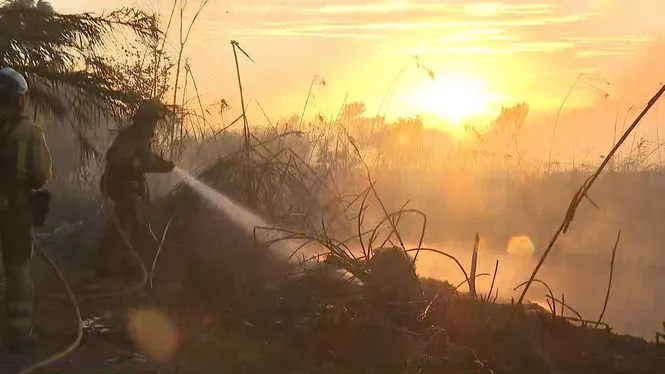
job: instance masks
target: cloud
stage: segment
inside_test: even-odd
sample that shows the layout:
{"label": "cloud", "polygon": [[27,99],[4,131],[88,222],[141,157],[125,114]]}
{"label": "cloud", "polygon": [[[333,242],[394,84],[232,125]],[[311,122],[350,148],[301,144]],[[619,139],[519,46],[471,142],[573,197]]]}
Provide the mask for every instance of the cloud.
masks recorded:
{"label": "cloud", "polygon": [[627,51],[613,50],[585,50],[583,51],[579,51],[575,54],[579,57],[587,58],[598,57],[602,57],[621,56],[631,54]]}
{"label": "cloud", "polygon": [[[334,0],[330,2],[311,0],[266,0],[252,4],[256,0],[247,0],[235,10],[247,13],[247,21],[237,25],[232,34],[241,37],[289,37],[373,40],[371,48],[385,53],[410,54],[541,54],[544,60],[547,53],[558,53],[564,56],[588,59],[631,54],[652,40],[644,35],[632,34],[626,28],[621,32],[599,26],[608,22],[601,8],[579,8],[574,1],[506,0],[502,2],[456,2],[437,0]],[[250,22],[258,17],[260,21]]]}
{"label": "cloud", "polygon": [[576,52],[576,56],[583,58],[608,57],[619,56],[623,56],[632,55],[634,52],[634,50],[605,49],[600,49],[596,50],[584,50]]}
{"label": "cloud", "polygon": [[649,43],[653,42],[653,38],[637,35],[626,35],[622,36],[593,37],[583,36],[573,36],[565,37],[562,39],[575,44],[578,49],[576,56],[584,58],[606,57],[630,55],[641,48],[645,47]]}
{"label": "cloud", "polygon": [[391,1],[387,2],[382,2],[355,4],[330,4],[319,7],[301,8],[301,12],[307,14],[339,15],[343,15],[363,13],[381,14],[396,13],[411,11],[446,12],[453,9],[451,5],[444,3],[429,3],[400,1]]}
{"label": "cloud", "polygon": [[516,43],[509,45],[508,49],[517,52],[549,52],[560,51],[569,49],[574,48],[574,44],[565,42],[556,41],[552,42],[528,42]]}
{"label": "cloud", "polygon": [[544,4],[540,3],[532,4],[506,4],[498,2],[489,2],[485,3],[473,3],[461,6],[465,14],[485,17],[489,17],[503,15],[539,15],[553,13],[556,9],[555,4]]}
{"label": "cloud", "polygon": [[571,23],[582,21],[587,19],[592,14],[577,14],[557,17],[549,17],[521,19],[500,19],[488,21],[479,20],[455,21],[422,21],[418,22],[412,21],[372,22],[345,21],[333,22],[301,21],[271,22],[265,22],[262,27],[242,29],[238,32],[246,31],[263,30],[280,30],[308,32],[320,32],[346,30],[351,31],[377,30],[388,31],[420,30],[427,29],[431,30],[454,29],[486,27],[535,27]]}
{"label": "cloud", "polygon": [[309,30],[287,29],[243,29],[233,32],[233,36],[241,36],[245,37],[250,36],[283,37],[309,37],[332,38],[342,38],[365,39],[385,39],[389,37],[387,35],[366,33],[323,32],[314,30],[308,31]]}
{"label": "cloud", "polygon": [[568,50],[575,47],[572,43],[559,42],[524,42],[518,43],[505,44],[501,46],[485,46],[481,45],[469,46],[440,46],[416,48],[407,48],[389,49],[388,51],[393,53],[416,54],[421,54],[425,53],[432,54],[503,54],[526,53],[533,53],[552,52]]}
{"label": "cloud", "polygon": [[292,1],[288,2],[272,0],[266,0],[256,4],[246,1],[244,5],[239,5],[232,7],[233,11],[249,13],[282,12],[290,12],[299,14],[318,15],[334,15],[381,14],[392,14],[419,11],[424,12],[435,12],[441,14],[487,17],[506,15],[538,15],[554,13],[557,7],[553,4],[543,3],[507,4],[500,2],[475,2],[464,4],[457,4],[436,0],[384,0],[356,1],[352,0],[336,3],[332,3],[312,1]]}
{"label": "cloud", "polygon": [[[439,45],[418,47],[409,47],[385,48],[384,52],[400,54],[489,54],[543,53],[562,52],[570,51],[574,52],[575,56],[582,58],[594,58],[633,55],[639,48],[638,46],[622,48],[610,45],[606,46],[601,44],[593,48],[584,48],[574,43],[563,41],[555,41],[545,42],[529,41],[531,42],[507,43],[497,43],[493,46],[486,43],[452,43]],[[508,40],[512,39],[507,37]]]}
{"label": "cloud", "polygon": [[[463,47],[446,45],[447,50],[471,51],[486,53],[507,47],[485,44],[500,42],[521,42],[520,38],[513,35],[529,29],[555,29],[583,23],[593,17],[596,13],[567,12],[555,3],[544,3],[515,0],[506,3],[491,2],[454,3],[438,0],[351,0],[328,3],[316,1],[294,0],[287,2],[272,0],[261,1],[245,0],[245,4],[234,7],[234,12],[244,12],[247,16],[245,22],[237,22],[232,34],[238,37],[274,37],[335,38],[364,39],[373,40],[390,38],[396,41],[419,41],[424,39],[447,44],[454,42],[472,43]],[[562,43],[566,40],[553,40]],[[530,50],[524,47],[517,48]]]}
{"label": "cloud", "polygon": [[568,36],[563,38],[567,40],[578,44],[599,43],[610,43],[633,44],[642,44],[652,42],[653,38],[645,36],[635,35],[623,35],[621,36],[591,37],[587,36]]}
{"label": "cloud", "polygon": [[378,1],[374,2],[329,4],[319,7],[306,7],[300,8],[303,13],[318,14],[326,14],[330,15],[341,14],[345,15],[349,14],[368,13],[380,14],[397,13],[415,11],[422,11],[455,14],[461,13],[473,16],[522,15],[534,15],[551,13],[556,7],[552,4],[506,4],[498,2],[490,3],[452,4],[439,1],[396,1]]}
{"label": "cloud", "polygon": [[483,3],[457,4],[435,0],[376,0],[362,1],[352,0],[341,3],[326,4],[322,1],[299,1],[281,2],[267,0],[263,3],[238,5],[232,8],[232,13],[242,15],[250,24],[252,19],[261,20],[253,27],[312,27],[316,25],[333,28],[415,29],[421,23],[428,27],[446,27],[445,24],[450,24],[454,27],[478,25],[487,23],[500,25],[507,24],[524,25],[551,24],[575,22],[588,18],[594,13],[575,12],[571,14],[561,11],[557,5],[545,3],[525,4]]}

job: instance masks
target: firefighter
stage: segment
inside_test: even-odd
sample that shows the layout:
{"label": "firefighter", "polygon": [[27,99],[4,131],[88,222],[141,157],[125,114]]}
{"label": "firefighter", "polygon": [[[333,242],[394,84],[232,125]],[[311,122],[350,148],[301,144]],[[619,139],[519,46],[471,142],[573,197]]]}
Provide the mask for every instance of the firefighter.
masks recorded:
{"label": "firefighter", "polygon": [[131,126],[118,134],[106,155],[106,166],[100,184],[101,193],[112,200],[114,217],[108,222],[97,258],[96,271],[98,277],[105,278],[135,276],[138,263],[130,252],[138,239],[138,232],[140,227],[139,212],[142,204],[147,203],[149,199],[147,183],[145,177],[145,173],[166,173],[174,170],[174,163],[165,160],[151,151],[156,125],[166,114],[165,107],[157,100],[146,100],[139,107],[133,116]]}
{"label": "firefighter", "polygon": [[30,270],[34,247],[32,230],[35,220],[44,220],[47,208],[43,206],[35,210],[35,191],[43,187],[50,180],[52,163],[50,153],[43,133],[40,127],[24,115],[28,90],[27,82],[22,75],[10,68],[2,68],[0,72],[0,182],[0,240],[2,247],[2,260],[5,276],[6,322],[4,338],[5,347],[16,353],[30,350],[38,345],[39,339],[33,331],[33,313],[34,293]]}

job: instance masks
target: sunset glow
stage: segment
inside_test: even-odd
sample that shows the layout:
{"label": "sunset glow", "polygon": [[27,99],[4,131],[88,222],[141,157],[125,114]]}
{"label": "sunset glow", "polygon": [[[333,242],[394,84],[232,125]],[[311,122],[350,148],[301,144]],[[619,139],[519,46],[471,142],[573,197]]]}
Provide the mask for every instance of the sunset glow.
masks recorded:
{"label": "sunset glow", "polygon": [[422,112],[440,117],[443,121],[456,128],[460,126],[464,121],[472,117],[481,117],[490,114],[492,105],[497,99],[498,95],[489,93],[484,84],[479,80],[462,76],[453,76],[449,77],[438,78],[426,86],[416,96],[416,100],[419,105]]}
{"label": "sunset glow", "polygon": [[[288,2],[273,0],[234,0],[227,2],[210,1],[197,20],[183,54],[197,83],[196,91],[188,84],[185,102],[198,102],[199,96],[206,107],[223,98],[231,104],[227,118],[239,116],[241,109],[234,55],[227,41],[237,40],[255,63],[242,56],[239,62],[249,121],[256,126],[267,125],[266,115],[272,122],[305,112],[306,121],[320,114],[327,118],[335,118],[345,100],[362,102],[367,107],[364,116],[383,115],[388,121],[420,115],[425,127],[445,130],[460,135],[467,124],[484,134],[503,107],[525,102],[530,106],[520,145],[532,158],[547,159],[550,154],[572,161],[573,152],[567,139],[572,137],[574,123],[583,122],[575,131],[575,152],[593,148],[601,155],[601,145],[611,143],[617,109],[621,120],[627,107],[644,102],[665,76],[662,65],[664,25],[659,15],[665,6],[657,2],[626,2],[610,0],[524,2],[516,0],[497,2],[478,1],[384,0],[326,2],[318,0],[295,0]],[[101,12],[124,6],[137,6],[160,15],[165,28],[171,13],[172,1],[52,0],[54,7],[63,12]],[[165,47],[177,56],[179,15],[177,11]],[[566,95],[581,72],[604,79],[608,84],[597,81],[578,83],[570,95]],[[185,30],[193,18],[200,1],[193,1],[184,12]],[[328,85],[313,85],[313,98],[305,103],[313,76],[323,77]],[[553,142],[541,134],[550,134],[565,95],[565,101]],[[433,72],[434,80],[415,62],[414,58]],[[212,43],[227,46],[210,50]],[[607,100],[598,89],[609,93]]]}

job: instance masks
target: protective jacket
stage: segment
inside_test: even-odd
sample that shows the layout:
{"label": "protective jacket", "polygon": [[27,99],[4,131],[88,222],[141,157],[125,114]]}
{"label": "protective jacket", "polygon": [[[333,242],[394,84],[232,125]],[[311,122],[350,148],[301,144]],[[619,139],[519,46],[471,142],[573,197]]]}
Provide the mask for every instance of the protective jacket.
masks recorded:
{"label": "protective jacket", "polygon": [[165,160],[151,151],[151,141],[149,137],[139,135],[133,127],[120,133],[106,154],[106,167],[101,182],[101,190],[104,195],[109,197],[116,202],[124,197],[135,196],[145,197],[147,193],[147,187],[145,179],[145,173],[165,173],[171,171],[174,167],[172,163]]}
{"label": "protective jacket", "polygon": [[12,200],[26,198],[30,191],[43,187],[50,179],[52,175],[52,162],[50,154],[42,129],[27,117],[21,117],[16,120],[5,120],[0,130],[0,178],[10,183],[3,183],[0,187],[3,196],[9,199],[11,204]]}
{"label": "protective jacket", "polygon": [[5,338],[10,347],[18,348],[31,335],[33,323],[34,294],[30,271],[30,260],[33,254],[33,240],[32,233],[33,221],[32,190],[41,188],[50,180],[52,163],[50,153],[43,132],[39,126],[24,116],[0,121],[0,239],[2,246],[2,258],[6,281],[6,308],[7,322]]}

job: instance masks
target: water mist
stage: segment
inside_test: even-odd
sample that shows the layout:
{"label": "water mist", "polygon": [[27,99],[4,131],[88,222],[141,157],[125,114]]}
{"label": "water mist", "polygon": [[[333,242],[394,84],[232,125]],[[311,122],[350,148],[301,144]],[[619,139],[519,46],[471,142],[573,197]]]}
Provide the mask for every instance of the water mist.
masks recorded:
{"label": "water mist", "polygon": [[[208,203],[230,218],[232,220],[249,235],[253,236],[255,227],[272,227],[272,225],[256,214],[238,204],[222,193],[205,184],[189,173],[177,167],[173,170],[189,187]],[[312,256],[323,252],[323,248],[316,248],[314,244],[300,248],[304,242],[297,239],[284,239],[285,234],[274,230],[261,230],[262,235],[257,235],[257,239],[264,243],[276,241],[269,247],[285,260],[289,258],[296,251],[304,252],[307,256]]]}

